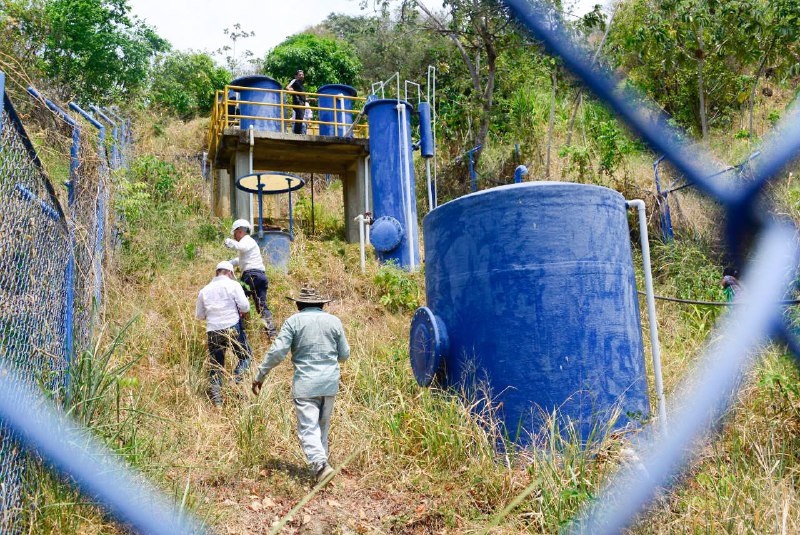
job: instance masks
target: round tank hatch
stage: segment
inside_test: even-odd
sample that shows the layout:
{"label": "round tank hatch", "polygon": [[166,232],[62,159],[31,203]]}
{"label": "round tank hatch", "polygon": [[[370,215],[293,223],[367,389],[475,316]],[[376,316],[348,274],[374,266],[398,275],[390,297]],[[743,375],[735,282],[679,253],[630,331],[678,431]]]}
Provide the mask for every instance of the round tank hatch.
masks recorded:
{"label": "round tank hatch", "polygon": [[420,307],[416,311],[411,324],[410,331],[409,350],[412,369],[418,384],[426,387],[430,385],[441,365],[443,357],[447,353],[449,344],[445,324],[427,307]]}
{"label": "round tank hatch", "polygon": [[404,235],[404,231],[402,225],[398,220],[391,216],[382,216],[374,221],[371,226],[370,233],[370,241],[376,250],[383,253],[391,251],[399,245]]}

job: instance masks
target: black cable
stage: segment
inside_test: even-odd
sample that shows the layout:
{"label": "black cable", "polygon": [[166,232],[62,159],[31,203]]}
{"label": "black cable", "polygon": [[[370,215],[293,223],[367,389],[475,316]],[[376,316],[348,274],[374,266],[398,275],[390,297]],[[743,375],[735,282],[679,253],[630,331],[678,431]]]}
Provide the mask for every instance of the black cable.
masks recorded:
{"label": "black cable", "polygon": [[[704,301],[684,299],[662,296],[658,295],[654,295],[655,299],[687,304],[693,304],[711,306],[729,306],[741,304],[746,304],[746,302],[724,302]],[[800,304],[800,300],[785,300],[776,303],[780,305],[791,306]],[[646,295],[646,293],[638,290],[638,294],[642,295]]]}

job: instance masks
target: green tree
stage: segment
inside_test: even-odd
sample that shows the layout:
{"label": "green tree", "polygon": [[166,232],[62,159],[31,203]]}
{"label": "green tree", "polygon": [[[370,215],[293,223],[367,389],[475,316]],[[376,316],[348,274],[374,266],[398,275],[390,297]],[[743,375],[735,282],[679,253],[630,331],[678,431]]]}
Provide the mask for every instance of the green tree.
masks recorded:
{"label": "green tree", "polygon": [[45,71],[62,100],[75,99],[82,102],[94,102],[100,104],[132,97],[146,85],[150,61],[157,53],[169,49],[169,44],[157,35],[153,29],[131,15],[127,0],[50,0],[46,5],[45,11],[50,23],[50,29],[42,55]]}
{"label": "green tree", "polygon": [[298,69],[304,70],[309,89],[324,84],[336,83],[358,85],[360,81],[361,64],[352,46],[341,40],[306,33],[302,33],[290,37],[270,51],[267,55],[264,64],[264,73],[287,83],[294,75]]}
{"label": "green tree", "polygon": [[20,66],[24,66],[29,76],[38,74],[36,70],[40,65],[37,55],[43,47],[48,33],[49,24],[45,10],[45,0],[0,0],[0,65],[4,66],[3,70],[13,73]]}
{"label": "green tree", "polygon": [[175,52],[159,58],[153,69],[150,97],[154,104],[162,107],[181,118],[186,119],[202,114],[208,114],[212,108],[215,91],[224,87],[230,80],[230,73],[225,69],[216,65],[208,54],[191,52]]}

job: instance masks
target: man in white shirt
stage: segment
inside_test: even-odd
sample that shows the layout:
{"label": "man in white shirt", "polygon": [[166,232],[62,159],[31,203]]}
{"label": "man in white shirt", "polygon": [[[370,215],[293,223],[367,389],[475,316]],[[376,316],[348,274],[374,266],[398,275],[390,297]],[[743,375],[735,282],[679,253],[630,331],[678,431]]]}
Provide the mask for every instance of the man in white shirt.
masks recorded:
{"label": "man in white shirt", "polygon": [[207,322],[208,351],[211,357],[210,382],[209,395],[214,405],[219,406],[222,402],[221,394],[225,352],[230,345],[238,360],[234,374],[236,382],[240,382],[242,374],[249,368],[252,352],[239,319],[249,311],[250,305],[240,284],[234,280],[233,265],[227,261],[223,261],[216,265],[215,278],[199,292],[196,304],[196,318]]}
{"label": "man in white shirt", "polygon": [[231,260],[231,265],[240,267],[241,273],[241,280],[249,287],[248,294],[253,297],[256,309],[261,316],[263,325],[267,335],[270,340],[274,339],[277,333],[271,312],[267,305],[267,296],[268,282],[259,245],[250,235],[252,228],[249,221],[240,218],[233,223],[232,230],[233,239],[227,237],[224,243],[226,247],[237,250],[239,256]]}

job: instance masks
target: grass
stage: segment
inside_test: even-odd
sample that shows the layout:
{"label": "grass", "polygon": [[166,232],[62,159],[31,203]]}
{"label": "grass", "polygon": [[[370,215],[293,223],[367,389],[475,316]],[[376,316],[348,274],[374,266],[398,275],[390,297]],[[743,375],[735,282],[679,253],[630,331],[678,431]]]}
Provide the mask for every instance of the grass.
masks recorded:
{"label": "grass", "polygon": [[[541,434],[541,448],[503,456],[496,453],[484,420],[456,397],[416,386],[408,360],[408,326],[424,285],[423,277],[381,268],[370,258],[365,275],[360,273],[358,245],[343,243],[331,222],[315,240],[298,230],[288,274],[269,271],[269,303],[279,323],[293,313],[293,304],[281,297],[310,281],[335,298],[328,308],[342,319],[353,353],[343,370],[331,434],[332,464],[342,470],[326,488],[315,489],[297,442],[290,396],[291,366],[284,362],[268,378],[258,399],[227,378],[222,409],[213,407],[206,398],[207,366],[204,325],[192,318],[197,291],[210,279],[216,262],[231,255],[221,244],[229,222],[208,216],[205,187],[192,159],[200,144],[203,122],[186,124],[168,123],[155,135],[143,135],[139,151],[169,165],[170,198],[152,196],[129,221],[117,271],[107,274],[107,326],[102,332],[93,358],[99,369],[87,374],[85,396],[98,402],[87,420],[106,442],[219,532],[306,532],[329,533],[554,533],[564,528],[616,468],[626,462],[630,437],[599,430],[594,443],[584,448],[551,418]],[[633,532],[798,532],[799,525],[797,483],[800,394],[796,369],[779,348],[772,348],[748,378],[732,413],[696,456],[681,483],[664,494],[633,528]],[[713,222],[699,222],[698,231],[668,246],[653,246],[656,294],[721,301],[720,267],[705,236],[713,233]],[[720,310],[658,302],[666,391],[675,390],[701,350]],[[29,519],[30,531],[48,533],[105,533],[120,530],[56,479],[41,472],[43,484]],[[646,191],[653,180],[647,157],[633,155],[624,163],[631,192]],[[148,195],[165,186],[164,166],[151,159],[137,180]],[[322,190],[317,198],[318,222],[336,220],[331,214],[340,209],[341,190]],[[248,333],[258,361],[268,345],[252,321]]]}

